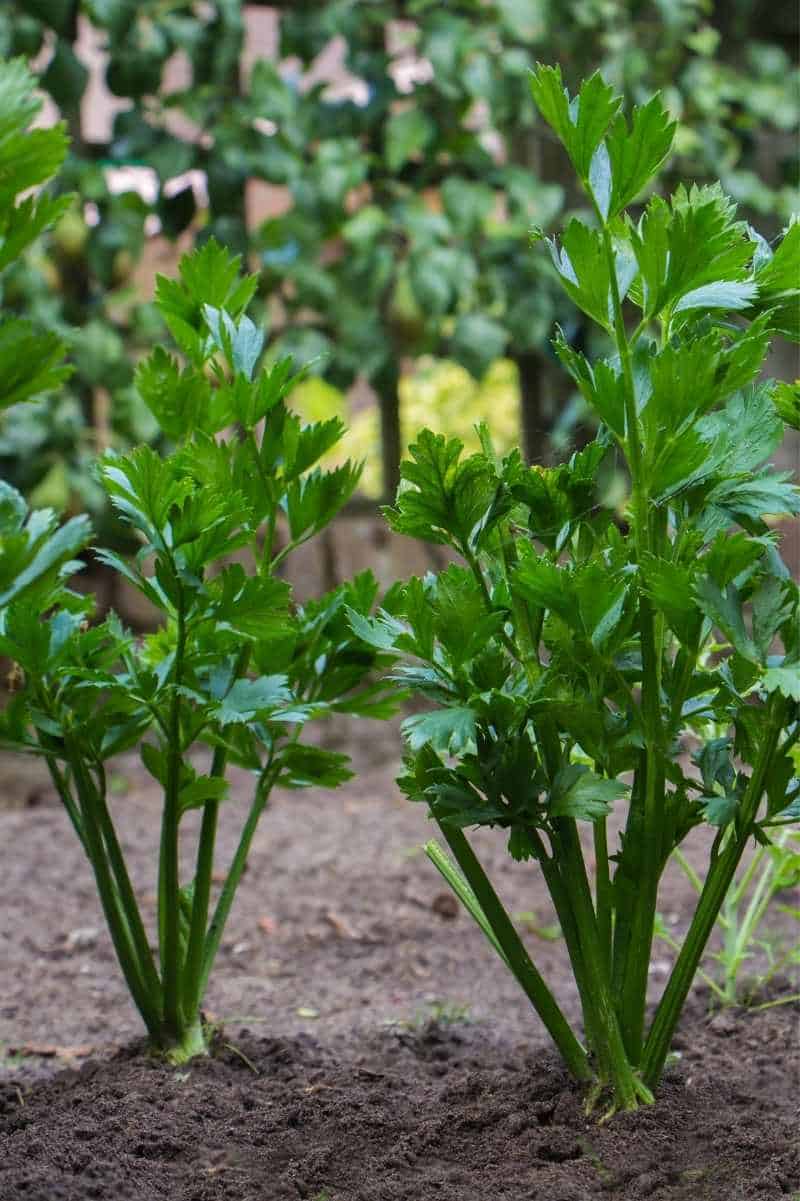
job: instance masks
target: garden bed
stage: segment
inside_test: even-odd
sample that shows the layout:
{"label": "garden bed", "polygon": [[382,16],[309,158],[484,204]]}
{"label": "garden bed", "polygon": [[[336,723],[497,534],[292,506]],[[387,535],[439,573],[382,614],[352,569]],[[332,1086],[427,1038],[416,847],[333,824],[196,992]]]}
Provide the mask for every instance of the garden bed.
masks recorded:
{"label": "garden bed", "polygon": [[[5,1201],[77,1201],[83,1198],[268,1201],[495,1201],[588,1201],[593,1198],[669,1201],[762,1201],[800,1197],[800,1150],[797,1143],[798,1006],[712,1014],[698,992],[687,1010],[657,1106],[600,1126],[582,1115],[579,1093],[566,1077],[527,1002],[417,849],[431,831],[423,810],[399,799],[385,734],[371,731],[359,753],[360,778],[337,793],[280,793],[261,824],[209,992],[207,1009],[222,1025],[218,1056],[176,1071],[140,1053],[138,1020],[114,961],[89,872],[64,814],[38,773],[4,778],[3,793],[27,806],[0,811],[7,920],[0,942],[3,984],[0,1005],[0,1197]],[[115,810],[147,919],[154,917],[152,867],[157,836],[158,788],[131,757],[119,764]],[[508,866],[502,842],[482,834],[479,845],[512,913],[528,912],[537,930],[552,922],[536,867]],[[563,945],[529,931],[525,937],[570,1019],[578,1013]],[[680,935],[696,898],[678,874],[666,878],[661,912]],[[235,799],[221,834],[222,861],[231,853],[236,827]],[[657,947],[651,976],[656,991],[669,963]]]}

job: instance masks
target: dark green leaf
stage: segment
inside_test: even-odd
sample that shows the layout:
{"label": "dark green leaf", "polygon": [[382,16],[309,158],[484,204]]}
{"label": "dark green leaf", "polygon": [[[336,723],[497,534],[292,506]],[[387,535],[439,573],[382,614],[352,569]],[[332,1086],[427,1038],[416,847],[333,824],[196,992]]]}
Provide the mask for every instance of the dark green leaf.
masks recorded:
{"label": "dark green leaf", "polygon": [[461,706],[410,716],[402,723],[402,731],[412,751],[416,751],[428,744],[441,753],[459,754],[464,752],[475,738],[475,714],[470,708]]}
{"label": "dark green leaf", "polygon": [[593,821],[606,816],[610,812],[613,802],[626,794],[629,789],[619,781],[596,776],[586,765],[570,764],[560,768],[550,791],[549,813],[552,818],[567,817],[582,820]]}

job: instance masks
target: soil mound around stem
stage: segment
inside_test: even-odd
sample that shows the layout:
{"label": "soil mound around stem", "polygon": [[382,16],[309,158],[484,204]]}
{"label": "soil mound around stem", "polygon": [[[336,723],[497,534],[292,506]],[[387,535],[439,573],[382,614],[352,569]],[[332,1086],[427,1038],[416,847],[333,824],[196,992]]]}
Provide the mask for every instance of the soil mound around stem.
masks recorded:
{"label": "soil mound around stem", "polygon": [[601,1125],[583,1113],[581,1096],[552,1053],[503,1040],[482,1023],[435,1022],[322,1041],[306,1033],[284,1038],[259,1035],[245,1028],[222,1036],[216,1055],[177,1070],[145,1055],[140,1044],[26,1087],[9,1080],[0,1088],[0,1196],[5,1201],[154,1201],[163,1197],[178,1201],[398,1201],[632,1201],[776,1201],[796,1197],[800,1178],[794,1087],[788,1053],[796,1033],[798,1013],[786,1006],[723,1020],[707,1017],[697,1005],[680,1033],[681,1058],[669,1071],[655,1106]]}

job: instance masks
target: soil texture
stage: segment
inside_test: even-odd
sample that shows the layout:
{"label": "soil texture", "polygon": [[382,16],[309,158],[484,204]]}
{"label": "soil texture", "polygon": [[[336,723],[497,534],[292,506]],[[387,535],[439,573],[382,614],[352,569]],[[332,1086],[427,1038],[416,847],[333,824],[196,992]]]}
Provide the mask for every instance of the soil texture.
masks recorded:
{"label": "soil texture", "polygon": [[[216,1055],[176,1070],[147,1055],[106,934],[89,871],[65,816],[42,778],[0,775],[20,806],[0,810],[4,919],[0,943],[0,1201],[235,1201],[639,1201],[800,1201],[800,1144],[798,1128],[800,1005],[712,1012],[702,991],[694,994],[675,1042],[675,1055],[654,1107],[601,1124],[583,1113],[581,1092],[569,1081],[521,991],[499,965],[476,927],[457,908],[418,846],[433,833],[422,809],[399,798],[380,738],[358,747],[359,779],[341,791],[278,795],[261,823],[207,997],[207,1011],[221,1025]],[[563,943],[549,929],[553,920],[536,866],[509,863],[502,839],[486,832],[474,843],[570,1019],[578,1016]],[[157,789],[132,758],[125,758],[114,777],[116,820],[146,918],[152,929],[159,808]],[[679,939],[696,899],[683,877],[675,872],[665,879],[661,914]],[[220,866],[229,861],[241,821],[244,779],[237,781],[220,834]],[[670,967],[669,954],[656,948],[651,975],[654,1000]],[[689,850],[701,863],[702,841]]]}

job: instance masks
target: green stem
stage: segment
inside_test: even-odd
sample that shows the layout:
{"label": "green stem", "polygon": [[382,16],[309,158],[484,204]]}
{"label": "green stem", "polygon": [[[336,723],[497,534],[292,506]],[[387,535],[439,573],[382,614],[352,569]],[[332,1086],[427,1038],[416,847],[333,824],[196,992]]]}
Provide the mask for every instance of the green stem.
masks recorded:
{"label": "green stem", "polygon": [[708,940],[747,844],[763,793],[766,777],[779,740],[785,708],[782,702],[774,701],[771,716],[750,781],[741,802],[736,834],[711,864],[694,916],[658,1008],[646,1041],[642,1063],[643,1078],[650,1087],[654,1087],[660,1078],[675,1028]]}
{"label": "green stem", "polygon": [[734,907],[738,907],[746,893],[766,853],[766,849],[762,846],[758,846],[741,878],[731,890],[728,899],[729,904]]}
{"label": "green stem", "polygon": [[466,878],[458,868],[447,856],[435,840],[429,840],[423,848],[429,859],[458,897],[497,954],[503,961],[508,969],[512,970],[504,951]]}
{"label": "green stem", "polygon": [[[624,1040],[631,1061],[637,1063],[641,1054],[648,974],[657,902],[658,883],[663,860],[661,847],[664,782],[663,742],[660,704],[661,646],[657,639],[654,614],[648,596],[639,592],[639,624],[642,658],[641,706],[645,747],[640,767],[644,780],[642,798],[637,888],[629,899],[634,901],[633,913],[617,913],[625,929],[619,948],[624,948],[625,959],[615,966],[615,975],[621,984],[619,1010]],[[649,499],[640,432],[630,346],[626,331],[616,273],[615,258],[610,230],[598,210],[602,225],[602,237],[608,266],[614,322],[614,333],[623,375],[627,449],[631,472],[632,502],[636,556],[639,563],[651,548],[652,532],[649,517]]]}
{"label": "green stem", "polygon": [[248,816],[205,937],[202,962],[197,990],[198,1005],[202,1003],[210,974],[221,940],[234,897],[246,865],[251,843],[274,781],[278,771],[268,764],[259,780]]}
{"label": "green stem", "polygon": [[559,1049],[570,1071],[578,1080],[591,1080],[591,1072],[586,1054],[578,1041],[551,992],[528,955],[510,918],[462,831],[437,821],[440,830],[479,903],[514,975]]}
{"label": "green stem", "polygon": [[[726,997],[723,990],[709,974],[698,968],[697,975],[722,1003],[726,1003]],[[656,937],[660,938],[667,946],[677,954],[681,952],[681,946],[665,929],[657,933]]]}
{"label": "green stem", "polygon": [[161,984],[156,968],[136,897],[103,791],[96,790],[96,802],[101,832],[116,883],[123,912],[126,917],[144,984],[155,1006],[160,1006]]}
{"label": "green stem", "polygon": [[593,823],[593,835],[595,858],[595,878],[597,925],[601,944],[606,960],[610,979],[612,951],[612,899],[608,852],[607,829],[607,820],[604,816]]}
{"label": "green stem", "polygon": [[703,885],[702,881],[697,873],[688,861],[678,846],[673,850],[673,856],[683,871],[689,881],[699,895],[702,891]]}
{"label": "green stem", "polygon": [[640,1100],[652,1100],[637,1079],[627,1054],[611,995],[606,963],[603,956],[582,851],[573,819],[557,819],[557,836],[566,870],[565,877],[572,901],[583,959],[586,965],[592,991],[591,1000],[593,1011],[592,1026],[601,1041],[596,1048],[601,1065],[613,1090],[615,1107],[630,1110],[636,1109]]}
{"label": "green stem", "polygon": [[160,952],[164,1002],[164,1019],[171,1037],[179,1037],[183,1027],[181,1007],[180,940],[179,854],[178,839],[180,812],[179,803],[180,779],[183,751],[181,740],[181,700],[178,689],[182,682],[185,641],[185,621],[182,591],[178,597],[177,616],[177,634],[174,665],[173,694],[170,707],[169,726],[169,739],[166,745],[167,765],[161,833],[158,898]]}
{"label": "green stem", "polygon": [[[762,919],[771,898],[771,885],[774,874],[773,862],[769,859],[761,874],[754,890],[742,921],[732,927],[734,936],[731,940],[730,955],[727,954],[728,947],[726,938],[725,973],[725,995],[729,1003],[734,1004],[737,998],[737,982],[740,967],[746,955],[747,949]],[[736,888],[737,904],[743,893],[740,886]],[[760,859],[758,852],[753,858]],[[763,855],[763,848],[759,848],[759,852]],[[748,869],[745,878],[750,874]]]}
{"label": "green stem", "polygon": [[603,1049],[603,1040],[595,1028],[595,1022],[590,980],[588,975],[580,942],[578,927],[569,894],[555,857],[548,854],[538,831],[532,828],[527,832],[536,849],[538,858],[564,938],[581,1004],[584,1025],[587,1041],[596,1054]]}
{"label": "green stem", "polygon": [[644,802],[641,815],[640,869],[632,915],[625,915],[630,924],[630,935],[624,967],[621,973],[622,984],[619,1009],[624,1040],[631,1062],[638,1063],[641,1056],[644,1028],[648,977],[657,904],[658,887],[664,860],[662,850],[662,823],[664,784],[664,764],[660,749],[660,719],[653,617],[648,598],[643,593],[640,597],[640,626],[643,664],[642,693],[642,712],[645,736],[644,769]]}
{"label": "green stem", "polygon": [[68,747],[69,761],[81,805],[82,827],[84,831],[86,851],[94,873],[102,906],[119,964],[131,995],[152,1040],[157,1045],[161,1045],[163,1032],[159,1012],[145,985],[136,956],[129,926],[123,910],[110,872],[96,811],[96,792],[78,752]]}
{"label": "green stem", "polygon": [[54,757],[47,755],[46,761],[52,781],[57,790],[77,836],[88,858],[88,848],[82,825],[81,815],[70,792],[67,782]]}
{"label": "green stem", "polygon": [[[219,801],[209,801],[204,805],[195,870],[191,920],[185,960],[183,981],[184,1011],[187,1019],[198,1011],[202,998],[201,989],[203,957],[209,909],[219,809]],[[215,778],[223,778],[227,766],[228,752],[226,747],[218,744],[213,753],[210,775]],[[240,651],[233,668],[230,686],[246,672],[251,656],[251,645],[247,644]]]}

